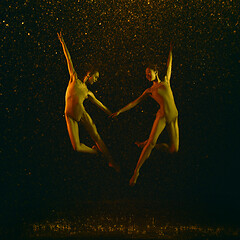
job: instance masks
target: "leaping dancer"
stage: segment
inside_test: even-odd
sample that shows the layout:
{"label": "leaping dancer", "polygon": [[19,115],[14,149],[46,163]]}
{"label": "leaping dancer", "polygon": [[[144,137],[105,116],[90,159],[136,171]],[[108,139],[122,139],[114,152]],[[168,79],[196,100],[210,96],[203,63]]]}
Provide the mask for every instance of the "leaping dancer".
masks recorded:
{"label": "leaping dancer", "polygon": [[[134,107],[138,104],[148,96],[152,97],[160,106],[160,108],[157,113],[149,138],[145,141],[141,143],[136,142],[137,146],[143,148],[132,177],[129,183],[130,187],[135,185],[139,175],[139,171],[143,164],[149,157],[153,149],[156,148],[170,153],[177,152],[179,148],[179,139],[178,116],[178,111],[176,107],[172,91],[170,85],[170,81],[172,65],[172,51],[173,47],[170,43],[170,50],[168,58],[167,67],[167,72],[165,77],[163,81],[159,80],[158,71],[155,66],[148,66],[146,69],[146,78],[153,83],[152,87],[145,90],[142,95],[115,113],[111,114],[113,118],[124,112],[129,110]],[[156,144],[159,136],[161,134],[165,127],[167,128],[170,140],[170,144],[164,143]]]}
{"label": "leaping dancer", "polygon": [[[92,84],[98,80],[99,76],[98,70],[94,69],[89,70],[85,76],[82,80],[79,79],[73,65],[70,54],[68,50],[62,35],[61,32],[57,34],[62,45],[64,54],[65,55],[70,76],[70,78],[66,92],[65,99],[65,117],[68,131],[72,146],[75,151],[85,153],[96,154],[100,151],[108,162],[109,167],[113,168],[119,172],[121,168],[114,161],[108,149],[98,133],[96,126],[90,116],[85,109],[83,104],[84,100],[88,98],[91,102],[95,104],[107,114],[110,116],[112,114],[110,110],[97,99],[91,91],[89,91],[86,84]],[[94,141],[96,145],[91,148],[80,142],[78,124],[82,124],[86,129]]]}

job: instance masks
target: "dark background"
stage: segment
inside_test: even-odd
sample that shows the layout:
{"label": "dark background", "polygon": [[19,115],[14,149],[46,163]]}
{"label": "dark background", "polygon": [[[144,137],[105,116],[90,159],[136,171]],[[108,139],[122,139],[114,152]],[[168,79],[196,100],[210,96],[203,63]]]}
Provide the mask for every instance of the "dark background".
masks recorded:
{"label": "dark background", "polygon": [[[239,223],[239,130],[239,58],[240,54],[239,41],[239,2],[234,0],[203,1],[156,1],[152,0],[130,1],[66,1],[6,1],[1,4],[1,109],[2,113],[1,134],[1,212],[4,229],[18,226],[19,222],[27,223],[51,218],[58,214],[79,215],[96,211],[104,205],[105,212],[124,211],[139,214],[162,212],[168,217],[189,221],[231,224]],[[153,151],[148,161],[143,165],[139,179],[134,189],[127,186],[141,151],[133,144],[137,140],[143,141],[147,139],[158,108],[157,104],[150,98],[132,110],[119,116],[117,120],[109,119],[106,114],[87,101],[85,103],[86,108],[96,124],[99,132],[115,159],[122,166],[122,174],[117,174],[106,166],[102,158],[73,152],[64,120],[64,99],[69,77],[66,61],[57,34],[61,29],[76,70],[80,75],[86,62],[96,62],[101,65],[100,78],[96,84],[89,87],[100,101],[114,112],[136,98],[150,85],[145,78],[145,67],[148,62],[158,63],[162,78],[165,73],[170,41],[174,43],[171,84],[179,112],[180,144],[179,153],[170,156],[160,152]],[[94,145],[84,128],[80,127],[80,139],[89,146]],[[167,135],[164,131],[159,141],[167,141]]]}

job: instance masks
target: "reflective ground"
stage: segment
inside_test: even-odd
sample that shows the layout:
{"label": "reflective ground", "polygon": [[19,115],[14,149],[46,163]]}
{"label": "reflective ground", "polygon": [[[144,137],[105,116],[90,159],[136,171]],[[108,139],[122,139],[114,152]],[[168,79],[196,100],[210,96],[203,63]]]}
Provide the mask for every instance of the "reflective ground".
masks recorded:
{"label": "reflective ground", "polygon": [[69,220],[65,219],[59,219],[55,221],[47,221],[40,223],[35,223],[28,226],[27,237],[34,239],[40,239],[45,238],[49,239],[62,238],[67,239],[71,238],[84,239],[88,238],[97,239],[151,239],[227,239],[239,239],[240,235],[240,228],[234,227],[215,226],[197,225],[186,225],[176,224],[178,225],[165,224],[153,217],[147,217],[144,219],[147,224],[139,223],[139,221],[135,221],[133,216],[129,217],[120,217],[114,218],[103,216],[99,217],[93,216],[88,217],[90,218]]}
{"label": "reflective ground", "polygon": [[201,207],[192,209],[190,207],[174,206],[170,203],[158,202],[151,201],[152,208],[149,207],[146,201],[138,201],[125,200],[98,202],[79,203],[75,202],[72,206],[67,207],[61,211],[52,210],[47,213],[40,214],[26,218],[14,223],[10,226],[5,223],[0,229],[6,240],[12,238],[17,239],[19,238],[28,240],[69,239],[149,239],[198,240],[237,240],[240,236],[240,227],[237,213],[225,212],[207,209]]}

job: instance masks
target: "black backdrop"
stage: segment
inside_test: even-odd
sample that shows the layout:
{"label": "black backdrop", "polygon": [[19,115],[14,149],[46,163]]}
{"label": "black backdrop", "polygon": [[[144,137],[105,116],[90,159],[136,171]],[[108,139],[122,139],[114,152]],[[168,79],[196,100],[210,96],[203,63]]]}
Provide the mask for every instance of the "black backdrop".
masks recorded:
{"label": "black backdrop", "polygon": [[[237,220],[239,193],[239,158],[238,154],[239,134],[239,43],[239,4],[235,1],[153,1],[97,1],[45,1],[4,1],[1,10],[1,88],[2,131],[1,138],[1,181],[3,193],[1,202],[3,222],[8,225],[14,220],[28,222],[49,218],[54,213],[63,211],[73,214],[76,209],[83,208],[90,211],[95,206],[108,202],[109,206],[122,205],[137,212],[142,212],[142,205],[150,211],[163,208],[187,211],[186,216],[198,216],[198,212],[212,217],[214,221],[221,219],[228,223]],[[150,85],[145,78],[145,65],[149,62],[158,62],[162,77],[166,70],[166,64],[170,41],[174,42],[172,75],[171,83],[179,113],[180,143],[179,153],[172,156],[154,151],[143,167],[137,185],[133,188],[128,187],[128,183],[141,151],[133,144],[137,140],[144,140],[148,137],[157,109],[157,104],[150,98],[132,110],[119,116],[117,120],[111,120],[95,106],[86,101],[85,106],[97,126],[99,132],[115,158],[122,166],[122,174],[117,174],[104,165],[103,159],[73,152],[69,139],[64,118],[64,97],[69,77],[65,58],[57,34],[60,30],[62,32],[77,72],[81,73],[85,63],[94,61],[101,65],[99,81],[90,88],[98,98],[114,112],[137,97]],[[83,142],[91,146],[93,143],[84,129],[80,127],[80,135]],[[168,140],[165,131],[158,141]]]}

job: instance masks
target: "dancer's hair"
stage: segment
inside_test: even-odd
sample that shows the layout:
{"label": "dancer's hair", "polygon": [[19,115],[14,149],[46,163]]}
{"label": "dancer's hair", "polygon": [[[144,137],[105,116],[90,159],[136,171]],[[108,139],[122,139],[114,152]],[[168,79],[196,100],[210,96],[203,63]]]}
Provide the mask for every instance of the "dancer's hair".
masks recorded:
{"label": "dancer's hair", "polygon": [[159,68],[158,68],[157,64],[149,63],[151,64],[148,64],[146,68],[148,68],[153,70],[159,72]]}
{"label": "dancer's hair", "polygon": [[91,74],[89,75],[91,76],[97,72],[99,72],[99,67],[95,66],[91,64],[86,64],[84,69],[82,73],[82,79],[83,77],[84,79],[87,74]]}

